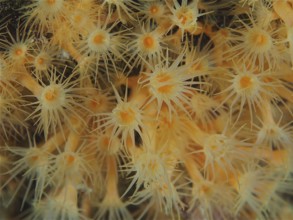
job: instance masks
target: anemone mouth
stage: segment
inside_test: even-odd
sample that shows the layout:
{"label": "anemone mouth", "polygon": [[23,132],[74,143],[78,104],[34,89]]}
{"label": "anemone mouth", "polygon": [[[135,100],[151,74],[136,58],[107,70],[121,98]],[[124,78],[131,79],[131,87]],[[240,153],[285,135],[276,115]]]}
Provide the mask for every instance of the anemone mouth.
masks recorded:
{"label": "anemone mouth", "polygon": [[85,15],[83,11],[79,11],[75,13],[70,17],[70,21],[71,25],[75,26],[79,28],[83,28],[86,24],[87,26],[87,22],[89,22],[89,17],[86,15]]}
{"label": "anemone mouth", "polygon": [[127,126],[132,125],[136,123],[136,114],[135,110],[129,107],[125,107],[119,108],[118,106],[118,108],[114,110],[115,115],[117,119],[118,124],[122,126]]}
{"label": "anemone mouth", "polygon": [[102,34],[96,34],[93,38],[93,43],[97,45],[99,45],[103,44],[105,40],[105,36]]}
{"label": "anemone mouth", "polygon": [[159,35],[155,32],[151,32],[147,31],[148,32],[143,33],[139,36],[135,42],[136,48],[137,53],[140,53],[143,57],[147,59],[151,57],[157,57],[157,56],[161,50],[161,40]]}
{"label": "anemone mouth", "polygon": [[143,40],[143,44],[146,49],[152,49],[155,45],[155,41],[153,37],[151,36],[145,36]]}
{"label": "anemone mouth", "polygon": [[225,150],[230,147],[230,144],[228,138],[223,135],[220,135],[216,134],[218,135],[213,135],[205,141],[204,147],[206,154],[210,154],[214,156],[219,158],[224,157],[225,153]]}
{"label": "anemone mouth", "polygon": [[42,71],[47,70],[51,63],[51,59],[49,55],[45,53],[40,53],[40,54],[36,56],[34,62],[34,66],[36,69],[37,70]]}
{"label": "anemone mouth", "polygon": [[21,48],[17,48],[14,52],[15,55],[18,56],[22,56],[24,54],[24,50]]}
{"label": "anemone mouth", "polygon": [[251,88],[253,85],[253,79],[251,77],[247,76],[244,76],[240,78],[239,82],[240,88],[245,89]]}
{"label": "anemone mouth", "polygon": [[39,4],[38,2],[39,6],[43,9],[42,10],[53,13],[59,13],[63,6],[64,0],[38,0]]}
{"label": "anemone mouth", "polygon": [[26,160],[27,165],[31,167],[35,167],[36,168],[40,166],[44,166],[47,162],[47,157],[45,153],[41,150],[37,148],[33,149],[27,151]]}
{"label": "anemone mouth", "polygon": [[152,2],[145,8],[146,12],[147,16],[148,14],[149,19],[157,19],[161,17],[164,13],[164,7],[165,7],[162,3],[158,2]]}
{"label": "anemone mouth", "polygon": [[72,166],[74,163],[76,159],[76,157],[72,154],[66,154],[68,155],[64,155],[65,162],[67,166]]}
{"label": "anemone mouth", "polygon": [[154,15],[158,14],[159,10],[159,6],[155,5],[151,5],[153,6],[150,6],[149,11],[152,16],[156,16]]}
{"label": "anemone mouth", "polygon": [[182,25],[185,25],[188,21],[189,20],[185,13],[187,12],[182,11],[184,12],[182,12],[179,14],[177,16],[178,19]]}
{"label": "anemone mouth", "polygon": [[178,24],[179,25],[185,28],[191,28],[193,24],[194,25],[197,20],[197,13],[191,9],[187,8],[188,7],[185,7],[178,9],[176,13],[175,14],[176,19]]}
{"label": "anemone mouth", "polygon": [[156,92],[160,94],[166,94],[164,95],[172,94],[173,90],[174,92],[175,86],[173,82],[173,79],[170,73],[166,72],[164,72],[157,74],[154,79],[153,78],[152,84]]}
{"label": "anemone mouth", "polygon": [[24,59],[27,53],[28,47],[24,43],[20,43],[15,45],[11,48],[10,55],[10,57],[14,60],[15,60],[19,61]]}
{"label": "anemone mouth", "polygon": [[48,5],[54,5],[56,2],[56,0],[48,0],[46,1]]}
{"label": "anemone mouth", "polygon": [[235,90],[237,94],[242,95],[244,95],[252,97],[252,98],[260,92],[260,81],[257,76],[256,76],[252,74],[243,74],[236,76],[234,79],[233,85]]}
{"label": "anemone mouth", "polygon": [[55,100],[59,97],[58,96],[59,91],[55,89],[52,88],[52,89],[46,91],[44,95],[46,101],[50,102],[57,101]]}
{"label": "anemone mouth", "polygon": [[135,118],[135,115],[133,111],[129,109],[128,111],[121,111],[119,114],[120,117],[119,117],[122,124],[129,124],[133,122]]}
{"label": "anemone mouth", "polygon": [[255,53],[264,53],[268,51],[272,48],[273,43],[272,42],[272,38],[270,35],[270,34],[263,30],[251,29],[253,30],[248,31],[246,38],[247,46]]}
{"label": "anemone mouth", "polygon": [[110,34],[104,30],[99,29],[91,33],[88,39],[88,45],[90,50],[96,52],[103,52],[107,50],[109,48],[110,44]]}
{"label": "anemone mouth", "polygon": [[63,88],[59,85],[51,85],[46,87],[45,87],[41,96],[41,99],[44,106],[45,104],[45,107],[50,109],[54,109],[58,108],[63,105],[65,100],[65,96]]}

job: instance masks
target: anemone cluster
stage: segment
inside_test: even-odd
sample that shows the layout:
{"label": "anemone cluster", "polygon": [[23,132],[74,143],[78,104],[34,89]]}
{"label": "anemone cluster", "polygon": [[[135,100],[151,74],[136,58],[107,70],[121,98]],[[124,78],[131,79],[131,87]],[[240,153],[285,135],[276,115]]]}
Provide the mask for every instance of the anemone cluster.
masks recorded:
{"label": "anemone cluster", "polygon": [[[136,0],[30,0],[22,2],[17,10],[19,16],[13,19],[1,13],[0,22],[0,219],[55,220],[103,219],[116,220],[147,219],[205,219],[212,220],[237,219],[241,220],[260,219],[284,220],[293,219],[293,212],[291,198],[293,187],[292,171],[293,167],[293,90],[293,0]],[[1,5],[10,5],[12,1],[0,1]]]}

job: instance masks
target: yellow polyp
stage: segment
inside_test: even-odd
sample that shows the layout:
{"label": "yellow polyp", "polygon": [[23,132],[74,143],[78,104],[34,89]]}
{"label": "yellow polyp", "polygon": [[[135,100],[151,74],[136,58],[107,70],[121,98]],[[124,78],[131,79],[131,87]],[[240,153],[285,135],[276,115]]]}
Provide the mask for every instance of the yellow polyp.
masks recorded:
{"label": "yellow polyp", "polygon": [[166,85],[162,86],[157,89],[159,93],[160,92],[161,93],[166,93],[164,94],[169,93],[170,93],[174,87],[173,85]]}
{"label": "yellow polyp", "polygon": [[43,58],[39,58],[37,61],[38,64],[43,65],[45,61]]}
{"label": "yellow polyp", "polygon": [[159,82],[166,82],[172,78],[166,73],[162,73],[162,74],[157,75],[156,80]]}
{"label": "yellow polyp", "polygon": [[261,34],[259,35],[257,35],[255,40],[257,44],[262,45],[266,44],[267,40],[265,36]]}
{"label": "yellow polyp", "polygon": [[242,78],[241,76],[240,83],[240,87],[244,89],[247,88],[251,87],[251,86],[253,82],[254,81],[250,78],[252,77],[247,76],[243,76]]}
{"label": "yellow polyp", "polygon": [[33,165],[39,160],[39,156],[38,155],[34,155],[34,156],[29,157],[28,163],[31,165]]}
{"label": "yellow polyp", "polygon": [[148,167],[150,170],[154,172],[155,170],[156,172],[156,168],[157,170],[158,165],[155,161],[151,161],[153,162],[149,163]]}
{"label": "yellow polyp", "polygon": [[74,17],[74,21],[77,23],[81,23],[80,22],[82,19],[83,18],[79,15],[77,15]]}
{"label": "yellow polyp", "polygon": [[181,15],[177,18],[180,20],[181,24],[185,25],[188,19],[187,16],[183,15]]}
{"label": "yellow polyp", "polygon": [[211,194],[211,188],[210,187],[206,185],[202,185],[200,189],[200,194],[207,196],[210,194]]}
{"label": "yellow polyp", "polygon": [[72,155],[67,155],[66,158],[66,164],[68,165],[72,165],[74,163],[75,159],[76,158]]}
{"label": "yellow polyp", "polygon": [[97,44],[102,44],[104,42],[104,38],[105,39],[103,35],[99,34],[100,35],[96,35],[93,40],[94,43]]}
{"label": "yellow polyp", "polygon": [[160,9],[156,6],[154,5],[150,7],[150,13],[152,14],[156,14],[159,10]]}
{"label": "yellow polyp", "polygon": [[121,120],[123,124],[128,124],[132,123],[135,119],[135,113],[130,109],[126,110],[128,111],[121,111],[119,114]]}
{"label": "yellow polyp", "polygon": [[193,66],[195,70],[202,70],[203,68],[203,64],[201,62],[197,64],[198,65]]}
{"label": "yellow polyp", "polygon": [[15,51],[15,55],[20,56],[23,54],[23,50],[19,48],[20,49],[16,49]]}
{"label": "yellow polyp", "polygon": [[154,45],[154,39],[152,37],[148,36],[144,38],[143,43],[146,48],[152,48]]}
{"label": "yellow polyp", "polygon": [[52,101],[56,99],[57,95],[57,94],[56,90],[51,91],[53,90],[49,91],[45,94],[45,99],[48,101]]}
{"label": "yellow polyp", "polygon": [[56,3],[56,0],[47,0],[47,3],[50,5],[52,5]]}

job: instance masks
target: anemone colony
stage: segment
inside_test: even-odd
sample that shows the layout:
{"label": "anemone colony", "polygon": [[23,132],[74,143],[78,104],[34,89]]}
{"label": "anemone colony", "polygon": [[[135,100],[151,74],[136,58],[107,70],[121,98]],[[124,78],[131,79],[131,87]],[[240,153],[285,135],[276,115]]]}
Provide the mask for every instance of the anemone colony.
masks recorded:
{"label": "anemone colony", "polygon": [[12,29],[10,18],[1,14],[0,37],[0,218],[63,220],[94,219],[240,219],[293,219],[293,212],[290,200],[292,193],[293,145],[292,115],[293,107],[293,0],[233,0],[229,1],[205,0],[153,0],[29,0],[23,2],[18,11],[21,15]]}

